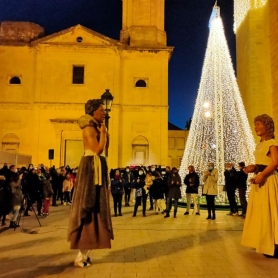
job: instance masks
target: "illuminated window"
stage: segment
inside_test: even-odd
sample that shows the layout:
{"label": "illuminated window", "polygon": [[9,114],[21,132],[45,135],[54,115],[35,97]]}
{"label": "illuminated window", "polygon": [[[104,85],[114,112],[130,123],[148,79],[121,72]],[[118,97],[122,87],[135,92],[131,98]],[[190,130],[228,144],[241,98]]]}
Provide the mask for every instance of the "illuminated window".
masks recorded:
{"label": "illuminated window", "polygon": [[72,77],[72,84],[84,84],[84,66],[73,66]]}
{"label": "illuminated window", "polygon": [[11,78],[10,77],[9,84],[17,85],[21,84],[21,81],[19,77],[15,76]]}

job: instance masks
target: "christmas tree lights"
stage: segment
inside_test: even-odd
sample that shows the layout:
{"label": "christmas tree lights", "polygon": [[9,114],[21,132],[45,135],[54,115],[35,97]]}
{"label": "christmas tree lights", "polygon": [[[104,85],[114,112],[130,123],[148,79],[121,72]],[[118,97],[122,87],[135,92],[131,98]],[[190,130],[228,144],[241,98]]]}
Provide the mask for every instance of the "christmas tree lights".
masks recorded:
{"label": "christmas tree lights", "polygon": [[236,165],[243,160],[247,165],[255,162],[253,152],[255,148],[255,144],[241,97],[234,72],[225,36],[221,17],[219,7],[215,6],[210,21],[210,31],[208,41],[197,98],[195,105],[191,126],[186,144],[184,153],[179,172],[183,180],[186,174],[189,165],[193,165],[197,173],[202,174],[207,168],[208,162],[213,162],[219,173],[218,185],[224,185],[224,177],[225,163],[231,162]]}

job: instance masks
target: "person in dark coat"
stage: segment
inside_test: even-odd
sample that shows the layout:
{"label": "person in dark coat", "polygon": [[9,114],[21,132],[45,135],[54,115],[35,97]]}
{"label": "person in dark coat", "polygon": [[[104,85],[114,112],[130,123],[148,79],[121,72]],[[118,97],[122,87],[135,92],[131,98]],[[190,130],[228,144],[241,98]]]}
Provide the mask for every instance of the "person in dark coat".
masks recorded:
{"label": "person in dark coat", "polygon": [[152,189],[152,194],[154,202],[155,212],[157,215],[158,213],[159,212],[164,213],[163,202],[165,189],[164,188],[164,182],[160,174],[160,172],[157,177],[153,180],[153,183],[151,187]]}
{"label": "person in dark coat", "polygon": [[23,196],[21,188],[22,174],[18,175],[17,173],[11,173],[10,178],[10,182],[9,184],[11,188],[12,194],[12,199],[13,215],[10,224],[9,228],[15,228],[20,226],[16,223],[20,210],[21,206],[23,202]]}
{"label": "person in dark coat", "polygon": [[142,212],[144,218],[146,215],[146,203],[148,194],[147,190],[148,191],[145,185],[145,180],[146,176],[142,168],[140,168],[138,172],[138,176],[134,182],[133,181],[132,187],[135,188],[135,203],[134,208],[133,217],[136,217],[137,212],[138,208],[141,204],[142,202],[143,208]]}
{"label": "person in dark coat", "polygon": [[225,185],[228,199],[230,206],[230,212],[226,215],[238,215],[238,208],[235,197],[235,194],[237,182],[237,172],[233,166],[233,164],[231,163],[226,163],[225,168],[226,168],[224,172],[225,180]]}
{"label": "person in dark coat", "polygon": [[124,173],[123,173],[124,191],[125,207],[130,206],[129,201],[130,203],[131,188],[132,182],[133,184],[134,178],[133,173],[131,171],[129,166],[127,166]]}
{"label": "person in dark coat", "polygon": [[172,200],[173,198],[174,200],[174,218],[176,218],[177,211],[178,205],[178,201],[181,197],[181,189],[180,191],[181,183],[181,178],[176,167],[173,167],[168,179],[168,192],[167,199],[166,216],[165,214],[164,218],[170,217],[170,207]]}
{"label": "person in dark coat", "polygon": [[239,216],[242,216],[244,219],[246,214],[247,208],[246,192],[247,188],[247,179],[248,175],[244,172],[245,163],[243,162],[241,162],[238,164],[239,170],[237,173],[237,186],[239,193],[239,197],[242,209],[242,214]]}
{"label": "person in dark coat", "polygon": [[[33,203],[34,204],[36,201],[39,204],[41,204],[42,196],[43,192],[41,188],[41,183],[38,175],[37,174],[35,169],[31,167],[27,175],[26,176],[26,180],[25,195],[27,195],[27,206],[25,211],[24,216],[29,216],[28,212],[31,208]],[[40,208],[39,210],[40,205],[38,207],[38,212],[40,212]]]}
{"label": "person in dark coat", "polygon": [[113,197],[114,207],[114,215],[115,217],[119,216],[117,215],[122,216],[122,210],[121,212],[122,206],[122,197],[124,193],[124,187],[123,182],[120,171],[119,169],[116,169],[113,177],[111,180],[111,192]]}
{"label": "person in dark coat", "polygon": [[5,177],[7,181],[7,177],[8,175],[10,170],[9,169],[7,163],[4,163],[3,168],[0,169],[0,175]]}
{"label": "person in dark coat", "polygon": [[188,215],[190,210],[191,198],[192,196],[194,207],[194,209],[193,213],[195,212],[196,215],[200,215],[198,201],[198,188],[200,184],[198,175],[195,171],[195,169],[193,165],[191,165],[188,167],[189,173],[185,176],[184,183],[186,186],[186,191],[187,205],[187,209],[184,215]]}
{"label": "person in dark coat", "polygon": [[60,167],[60,172],[58,176],[57,182],[58,186],[58,196],[57,200],[61,199],[61,205],[65,204],[64,203],[64,198],[63,187],[63,183],[66,177],[67,171],[66,173],[65,167],[61,166],[63,167]]}
{"label": "person in dark coat", "polygon": [[[150,167],[151,172],[150,172],[152,176],[152,179],[155,180],[158,176],[159,178],[159,173],[156,169],[156,165],[151,165],[151,169]],[[148,195],[149,194],[150,207],[149,210],[153,210],[154,209],[153,207],[154,201],[153,203],[153,198],[152,187],[150,187],[149,191]]]}
{"label": "person in dark coat", "polygon": [[2,221],[1,225],[4,226],[6,225],[6,217],[12,209],[12,193],[9,185],[5,177],[6,176],[0,175],[0,219],[2,216]]}
{"label": "person in dark coat", "polygon": [[57,171],[55,167],[56,166],[52,166],[50,169],[50,173],[51,179],[50,181],[52,186],[53,191],[52,202],[52,206],[58,206],[57,202],[59,186],[59,179]]}
{"label": "person in dark coat", "polygon": [[168,189],[168,180],[170,173],[171,175],[171,170],[169,166],[166,166],[165,171],[164,175],[163,173],[164,188],[165,192],[164,191],[165,197],[165,199],[167,199]]}
{"label": "person in dark coat", "polygon": [[[165,206],[166,207],[167,198],[168,192],[168,178],[171,172],[171,168],[168,166],[166,166],[165,171],[162,171],[163,184],[164,192]],[[166,208],[164,211],[165,214],[166,210]],[[171,205],[170,207],[170,212],[171,210]]]}

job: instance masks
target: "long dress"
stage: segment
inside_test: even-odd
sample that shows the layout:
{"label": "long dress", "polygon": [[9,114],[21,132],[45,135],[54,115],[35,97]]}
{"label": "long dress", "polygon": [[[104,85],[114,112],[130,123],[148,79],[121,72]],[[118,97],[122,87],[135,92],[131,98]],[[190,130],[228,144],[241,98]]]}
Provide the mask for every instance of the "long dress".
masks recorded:
{"label": "long dress", "polygon": [[[252,247],[256,249],[256,252],[274,256],[275,244],[278,244],[278,172],[275,171],[268,176],[264,185],[260,186],[256,184],[252,184],[249,196],[247,211],[241,243],[246,246]],[[271,162],[271,158],[267,156],[271,146],[278,146],[278,144],[274,139],[270,139],[258,144],[254,153],[256,162],[258,164],[268,166]]]}
{"label": "long dress", "polygon": [[[85,154],[81,159],[78,170],[74,192],[70,215],[70,220],[68,234],[68,241],[70,241],[70,249],[76,249],[87,250],[96,249],[111,248],[111,239],[114,238],[113,233],[110,210],[108,184],[109,183],[107,162],[105,157],[94,153],[90,150],[85,150]],[[82,129],[87,125],[95,127],[97,132],[99,133],[95,126],[96,122],[90,115],[84,115],[79,120],[79,125]],[[96,176],[100,177],[97,184]]]}

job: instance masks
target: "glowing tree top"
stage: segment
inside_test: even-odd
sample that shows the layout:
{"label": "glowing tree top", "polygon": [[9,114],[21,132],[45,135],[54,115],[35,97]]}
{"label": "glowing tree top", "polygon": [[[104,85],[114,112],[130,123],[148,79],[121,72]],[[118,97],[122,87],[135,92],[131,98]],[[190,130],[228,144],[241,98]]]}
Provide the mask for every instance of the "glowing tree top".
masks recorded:
{"label": "glowing tree top", "polygon": [[219,173],[219,185],[224,185],[224,177],[225,163],[231,162],[236,165],[243,160],[247,164],[254,162],[253,152],[255,147],[254,141],[235,76],[225,36],[219,6],[214,6],[209,25],[210,30],[201,79],[191,125],[180,169],[180,174],[183,179],[186,174],[189,165],[193,165],[196,171],[200,174],[207,169],[208,162],[213,162]]}

